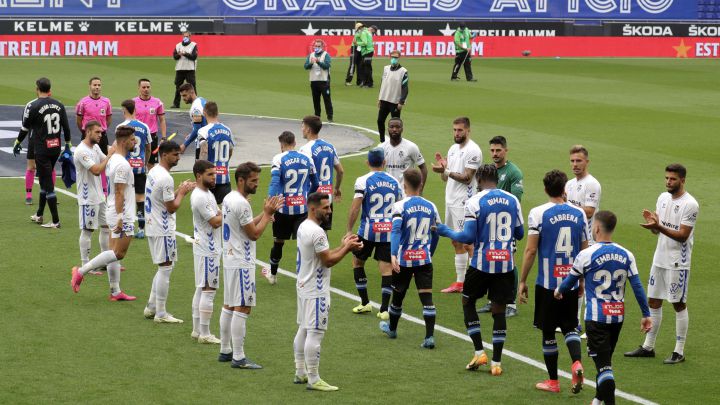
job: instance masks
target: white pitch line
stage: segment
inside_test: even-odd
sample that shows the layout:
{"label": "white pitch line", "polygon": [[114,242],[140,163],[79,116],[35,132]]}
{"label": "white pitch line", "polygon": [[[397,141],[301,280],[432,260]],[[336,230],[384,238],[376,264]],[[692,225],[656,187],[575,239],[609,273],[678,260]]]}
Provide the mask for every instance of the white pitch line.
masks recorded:
{"label": "white pitch line", "polygon": [[[545,364],[523,355],[507,349],[503,349],[503,355],[514,359],[544,371],[546,371]],[[615,394],[617,396],[636,403],[644,405],[660,405],[650,400],[616,389]],[[473,342],[467,335],[441,325],[436,324],[435,329],[446,334],[468,342]],[[330,287],[331,292],[353,301],[360,302],[360,297],[334,287]],[[406,320],[419,325],[424,325],[424,320],[403,313],[401,317]],[[297,278],[296,274],[282,269],[278,269],[278,273],[291,278]],[[76,199],[77,195],[61,188],[56,188],[56,191]],[[568,379],[572,378],[571,374],[562,370],[558,370],[558,375],[564,378]],[[176,230],[176,235],[182,238],[186,241],[192,237]],[[584,385],[595,388],[596,384],[592,381],[586,379]],[[492,350],[492,343],[482,342],[485,349]],[[269,264],[256,259],[256,263],[265,267],[269,267]],[[371,303],[373,307],[379,309],[380,305],[372,300]],[[34,183],[39,184],[37,180]]]}

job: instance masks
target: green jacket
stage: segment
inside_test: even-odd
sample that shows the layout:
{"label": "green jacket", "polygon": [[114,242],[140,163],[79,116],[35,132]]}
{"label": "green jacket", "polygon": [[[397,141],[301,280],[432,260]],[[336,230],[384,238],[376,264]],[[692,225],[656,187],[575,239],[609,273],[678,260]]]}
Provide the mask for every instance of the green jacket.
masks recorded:
{"label": "green jacket", "polygon": [[498,169],[498,183],[497,188],[511,193],[520,201],[524,192],[523,185],[523,175],[521,171],[514,163],[507,161],[505,165]]}
{"label": "green jacket", "polygon": [[362,33],[362,32],[365,28],[360,29],[362,30],[357,30],[355,34],[354,35],[352,43],[353,48],[353,52],[355,49],[358,45],[358,41],[360,40]]}
{"label": "green jacket", "polygon": [[454,35],[454,42],[456,51],[456,55],[457,54],[468,51],[465,48],[464,50],[462,46],[464,43],[468,50],[471,49],[471,38],[472,40],[471,34],[469,28],[466,27],[465,29],[457,29]]}
{"label": "green jacket", "polygon": [[365,27],[359,34],[359,38],[356,34],[356,44],[361,47],[360,51],[363,56],[375,51],[374,50],[372,35]]}

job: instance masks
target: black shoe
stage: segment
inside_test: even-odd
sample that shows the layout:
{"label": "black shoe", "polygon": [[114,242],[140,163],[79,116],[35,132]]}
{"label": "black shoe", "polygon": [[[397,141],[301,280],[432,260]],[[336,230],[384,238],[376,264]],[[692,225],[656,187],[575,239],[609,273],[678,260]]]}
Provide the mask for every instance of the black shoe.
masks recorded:
{"label": "black shoe", "polygon": [[174,104],[170,107],[173,109],[178,109],[181,107],[178,105]]}
{"label": "black shoe", "polygon": [[328,121],[329,123],[333,123],[334,121],[332,117],[328,117]]}
{"label": "black shoe", "polygon": [[230,353],[219,353],[218,360],[220,362],[228,362],[232,361],[232,352]]}
{"label": "black shoe", "polygon": [[644,346],[639,346],[638,348],[634,350],[629,352],[625,352],[624,355],[626,357],[649,357],[654,358],[655,354],[654,349],[648,350],[643,347]]}
{"label": "black shoe", "polygon": [[685,361],[685,356],[676,352],[673,352],[670,356],[663,361],[663,364],[675,364],[680,363]]}
{"label": "black shoe", "polygon": [[478,80],[474,78],[470,78],[472,79],[467,79],[468,82],[477,82]]}
{"label": "black shoe", "polygon": [[453,77],[452,76],[451,81],[458,81],[461,80],[457,77]]}

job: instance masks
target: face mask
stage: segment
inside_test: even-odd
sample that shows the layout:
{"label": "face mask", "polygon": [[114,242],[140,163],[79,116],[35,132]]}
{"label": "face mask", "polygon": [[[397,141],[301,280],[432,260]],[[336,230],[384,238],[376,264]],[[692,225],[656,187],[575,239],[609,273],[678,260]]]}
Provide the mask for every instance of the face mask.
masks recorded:
{"label": "face mask", "polygon": [[188,37],[183,37],[182,43],[185,45],[189,44],[190,42],[190,38]]}
{"label": "face mask", "polygon": [[396,57],[392,57],[391,60],[391,65],[397,65],[399,61],[400,60]]}
{"label": "face mask", "polygon": [[314,49],[315,53],[320,53],[322,52],[322,48],[320,47],[315,47]]}

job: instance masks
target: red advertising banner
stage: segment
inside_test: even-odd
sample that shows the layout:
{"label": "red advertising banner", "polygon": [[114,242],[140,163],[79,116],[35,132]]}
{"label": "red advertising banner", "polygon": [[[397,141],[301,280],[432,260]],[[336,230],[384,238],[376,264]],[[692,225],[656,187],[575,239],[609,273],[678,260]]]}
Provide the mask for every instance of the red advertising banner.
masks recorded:
{"label": "red advertising banner", "polygon": [[[720,58],[720,38],[636,37],[480,37],[473,40],[471,54],[478,57],[519,57],[530,50],[529,57],[656,57],[679,58]],[[8,35],[0,37],[0,57],[31,57],[96,56],[119,57],[170,56],[180,37],[172,35]],[[200,57],[305,57],[309,51],[313,40],[319,37],[325,41],[329,52],[333,57],[346,57],[350,55],[351,38],[333,36],[309,37],[291,35],[285,36],[205,36],[197,35],[192,38],[198,43]],[[400,50],[406,57],[445,57],[454,56],[455,50],[452,37],[438,36],[380,36],[375,38],[375,57],[385,57],[394,49]]]}

